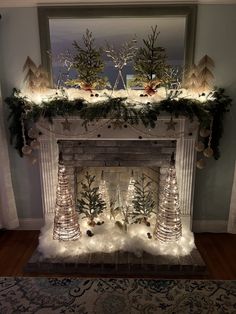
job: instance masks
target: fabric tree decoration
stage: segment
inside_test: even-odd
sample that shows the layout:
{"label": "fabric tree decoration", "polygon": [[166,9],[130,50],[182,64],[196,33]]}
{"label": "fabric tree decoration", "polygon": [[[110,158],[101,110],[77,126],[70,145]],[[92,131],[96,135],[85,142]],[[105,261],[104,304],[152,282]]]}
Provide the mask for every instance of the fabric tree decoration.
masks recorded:
{"label": "fabric tree decoration", "polygon": [[56,193],[56,202],[54,222],[53,239],[66,241],[75,240],[79,238],[81,234],[78,219],[78,215],[76,212],[74,205],[72,194],[70,190],[69,184],[67,176],[66,169],[60,157],[58,168],[58,183]]}
{"label": "fabric tree decoration", "polygon": [[197,93],[199,90],[199,82],[198,65],[197,67],[194,63],[187,72],[185,76],[185,82],[184,87],[188,89],[190,92]]}
{"label": "fabric tree decoration", "polygon": [[25,62],[23,67],[23,71],[26,72],[25,79],[24,77],[24,82],[28,90],[29,90],[32,92],[36,87],[37,76],[36,74],[37,70],[37,66],[36,65],[30,57],[28,56]]}
{"label": "fabric tree decoration", "polygon": [[45,89],[49,86],[49,80],[47,70],[46,72],[42,66],[43,65],[36,66],[32,59],[28,56],[24,64],[23,68],[23,72],[27,72],[24,79],[25,87],[31,92],[37,91],[41,91]]}
{"label": "fabric tree decoration", "polygon": [[178,187],[177,184],[176,175],[175,162],[173,156],[169,167],[165,184],[160,198],[159,209],[157,216],[157,221],[154,233],[154,237],[163,242],[173,242],[179,240],[182,234],[182,226],[180,214],[179,197]]}
{"label": "fabric tree decoration", "polygon": [[81,194],[81,198],[77,200],[77,206],[79,213],[84,215],[88,219],[88,223],[91,227],[95,225],[95,223],[94,219],[105,210],[106,206],[106,202],[102,199],[102,195],[99,192],[99,187],[94,186],[95,178],[95,176],[91,176],[87,171],[85,177],[85,182],[81,182],[82,189]]}
{"label": "fabric tree decoration", "polygon": [[212,72],[212,68],[213,69],[215,65],[213,60],[207,55],[206,55],[199,61],[198,65],[199,79],[199,91],[203,93],[203,92],[207,92],[213,89],[213,86],[214,76]]}
{"label": "fabric tree decoration", "polygon": [[155,203],[153,199],[153,193],[151,189],[152,181],[148,180],[146,176],[143,173],[142,176],[136,180],[135,179],[134,186],[134,194],[132,202],[133,206],[133,210],[132,217],[135,223],[139,223],[144,222],[144,223],[149,225],[148,220],[147,220],[150,216],[155,206]]}

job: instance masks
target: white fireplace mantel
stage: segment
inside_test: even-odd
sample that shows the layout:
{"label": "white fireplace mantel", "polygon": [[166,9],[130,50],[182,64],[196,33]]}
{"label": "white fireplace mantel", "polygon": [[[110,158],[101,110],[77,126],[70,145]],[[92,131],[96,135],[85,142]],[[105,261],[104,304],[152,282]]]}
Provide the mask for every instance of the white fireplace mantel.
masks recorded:
{"label": "white fireplace mantel", "polygon": [[103,141],[112,140],[176,140],[176,163],[177,177],[179,189],[181,210],[182,214],[186,219],[187,223],[191,230],[192,222],[193,199],[194,191],[195,165],[196,154],[194,147],[197,136],[198,129],[198,125],[197,121],[191,122],[187,118],[183,117],[175,118],[175,129],[168,130],[168,124],[170,121],[170,116],[162,116],[158,118],[155,128],[147,128],[143,125],[131,125],[124,122],[122,127],[114,127],[112,120],[104,119],[94,122],[89,123],[85,129],[82,119],[71,115],[68,119],[69,124],[65,125],[65,118],[62,117],[54,118],[52,124],[45,119],[41,119],[37,124],[38,129],[42,132],[40,139],[41,146],[40,153],[40,170],[41,176],[43,212],[45,220],[53,214],[55,205],[55,197],[57,181],[58,149],[58,140],[99,140]]}

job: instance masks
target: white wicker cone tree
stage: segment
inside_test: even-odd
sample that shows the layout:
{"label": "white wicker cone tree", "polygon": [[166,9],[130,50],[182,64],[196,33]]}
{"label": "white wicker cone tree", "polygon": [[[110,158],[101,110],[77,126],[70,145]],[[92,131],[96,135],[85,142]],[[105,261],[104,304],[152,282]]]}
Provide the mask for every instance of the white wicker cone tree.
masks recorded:
{"label": "white wicker cone tree", "polygon": [[81,234],[80,232],[80,228],[78,220],[78,215],[75,209],[74,203],[67,176],[66,169],[64,165],[60,153],[58,168],[58,183],[56,193],[56,201],[54,221],[53,239],[58,240],[68,241],[75,240],[79,238]]}
{"label": "white wicker cone tree", "polygon": [[163,242],[173,242],[179,240],[182,235],[182,226],[180,214],[179,195],[176,177],[176,172],[175,165],[174,156],[172,153],[172,156],[169,169],[168,170],[166,181],[162,192],[160,198],[159,210],[157,214],[157,221],[154,233],[154,237]]}

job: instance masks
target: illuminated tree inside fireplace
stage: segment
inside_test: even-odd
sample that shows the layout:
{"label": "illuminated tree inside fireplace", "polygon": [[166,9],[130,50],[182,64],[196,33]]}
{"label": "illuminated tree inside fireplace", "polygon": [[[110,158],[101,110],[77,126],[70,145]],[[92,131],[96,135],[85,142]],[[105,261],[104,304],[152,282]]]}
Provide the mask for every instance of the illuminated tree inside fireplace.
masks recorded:
{"label": "illuminated tree inside fireplace", "polygon": [[160,199],[159,211],[157,215],[157,222],[154,234],[155,237],[162,242],[173,242],[179,240],[182,234],[182,226],[180,214],[179,197],[178,187],[177,185],[176,174],[175,163],[172,156],[172,160],[168,171],[167,176],[163,191],[161,194]]}
{"label": "illuminated tree inside fireplace", "polygon": [[155,203],[153,199],[153,193],[151,188],[152,184],[152,181],[148,180],[146,176],[143,173],[142,176],[137,179],[134,183],[134,193],[132,203],[133,207],[133,211],[132,215],[135,223],[139,223],[143,222],[147,224],[149,224],[147,220],[150,216],[154,209],[155,205]]}
{"label": "illuminated tree inside fireplace", "polygon": [[78,239],[81,235],[78,220],[78,215],[75,210],[73,199],[68,180],[66,171],[66,167],[64,166],[63,161],[59,157],[58,172],[58,183],[56,193],[56,204],[54,222],[53,239],[58,240],[69,241]]}
{"label": "illuminated tree inside fireplace", "polygon": [[88,224],[91,226],[95,226],[96,223],[95,223],[94,219],[106,209],[106,204],[102,197],[101,193],[99,191],[99,187],[95,186],[95,180],[96,176],[93,176],[86,172],[85,178],[84,182],[81,182],[81,187],[82,189],[81,193],[81,197],[77,200],[77,205],[79,213],[85,216],[88,220]]}

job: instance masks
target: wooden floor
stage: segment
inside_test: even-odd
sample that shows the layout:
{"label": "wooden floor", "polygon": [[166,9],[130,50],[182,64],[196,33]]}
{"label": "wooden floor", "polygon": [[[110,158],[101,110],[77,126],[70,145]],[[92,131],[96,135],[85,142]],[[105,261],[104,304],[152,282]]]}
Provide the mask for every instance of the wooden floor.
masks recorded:
{"label": "wooden floor", "polygon": [[[200,234],[195,234],[195,243],[203,258],[208,267],[209,275],[204,278],[211,279],[236,279],[236,235],[228,234],[217,234],[204,233]],[[41,276],[46,274],[27,274],[23,272],[23,268],[36,248],[38,243],[38,239],[39,231],[0,231],[0,276],[24,276],[28,275]],[[50,276],[56,275],[58,274],[50,274]]]}

